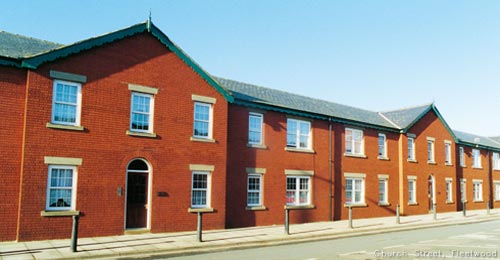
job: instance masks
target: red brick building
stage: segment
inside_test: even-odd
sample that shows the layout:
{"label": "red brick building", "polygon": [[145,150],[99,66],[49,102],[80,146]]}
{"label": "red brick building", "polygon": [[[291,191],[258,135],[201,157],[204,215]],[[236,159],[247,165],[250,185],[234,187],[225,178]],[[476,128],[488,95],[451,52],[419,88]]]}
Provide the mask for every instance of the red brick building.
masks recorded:
{"label": "red brick building", "polygon": [[0,109],[5,126],[0,131],[0,154],[4,159],[0,177],[4,181],[0,193],[0,241],[66,238],[70,236],[72,216],[80,215],[80,235],[84,237],[114,235],[130,232],[170,232],[196,229],[196,213],[203,212],[204,229],[214,229],[279,224],[284,223],[284,209],[289,210],[291,223],[346,220],[349,206],[353,209],[355,219],[394,215],[398,204],[403,214],[426,214],[436,205],[438,212],[461,210],[462,194],[470,209],[485,208],[488,201],[495,207],[500,207],[500,144],[498,138],[480,137],[451,130],[433,104],[386,112],[369,111],[212,76],[191,59],[150,21],[68,46],[1,32],[0,65]]}

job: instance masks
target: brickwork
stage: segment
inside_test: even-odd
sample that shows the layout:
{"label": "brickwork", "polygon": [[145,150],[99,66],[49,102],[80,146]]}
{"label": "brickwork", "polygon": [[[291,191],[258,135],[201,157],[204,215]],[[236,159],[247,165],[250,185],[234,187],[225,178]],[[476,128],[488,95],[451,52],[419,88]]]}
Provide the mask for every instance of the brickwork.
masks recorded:
{"label": "brickwork", "polygon": [[20,149],[22,144],[24,104],[26,80],[26,71],[10,68],[0,67],[0,95],[3,99],[0,103],[0,110],[3,125],[0,129],[0,156],[2,159],[2,165],[0,168],[0,178],[2,181],[2,186],[0,189],[0,241],[15,240],[17,224],[19,203],[20,171],[20,163],[22,156],[22,150]]}

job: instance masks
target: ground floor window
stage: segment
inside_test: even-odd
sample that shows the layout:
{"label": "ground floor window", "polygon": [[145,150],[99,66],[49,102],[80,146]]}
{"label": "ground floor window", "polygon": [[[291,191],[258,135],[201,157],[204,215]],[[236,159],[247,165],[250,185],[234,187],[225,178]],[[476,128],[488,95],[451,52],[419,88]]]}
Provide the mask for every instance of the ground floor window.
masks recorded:
{"label": "ground floor window", "polygon": [[247,206],[255,207],[256,206],[262,206],[262,175],[258,174],[249,174],[248,176],[247,197]]}
{"label": "ground floor window", "polygon": [[452,179],[446,179],[446,202],[453,202],[453,192],[452,194],[453,184]]}
{"label": "ground floor window", "polygon": [[473,182],[473,189],[474,201],[483,201],[482,190],[482,181],[478,180],[474,181]]}
{"label": "ground floor window", "polygon": [[210,172],[200,171],[192,171],[192,187],[191,208],[210,208]]}
{"label": "ground floor window", "polygon": [[495,182],[494,186],[495,188],[495,200],[500,201],[500,182]]}
{"label": "ground floor window", "polygon": [[387,205],[388,203],[388,179],[386,178],[379,178],[379,204],[382,205]]}
{"label": "ground floor window", "polygon": [[411,204],[416,204],[417,202],[416,191],[416,179],[414,178],[409,178],[408,181],[408,203]]}
{"label": "ground floor window", "polygon": [[287,176],[286,183],[286,204],[291,206],[308,205],[310,204],[310,176]]}
{"label": "ground floor window", "polygon": [[460,183],[461,200],[461,202],[465,202],[467,201],[466,190],[466,180],[464,179],[462,179]]}
{"label": "ground floor window", "polygon": [[348,177],[347,176],[345,186],[345,190],[346,204],[364,204],[364,178]]}
{"label": "ground floor window", "polygon": [[75,208],[76,182],[77,166],[53,165],[49,165],[47,192],[46,210],[74,210]]}

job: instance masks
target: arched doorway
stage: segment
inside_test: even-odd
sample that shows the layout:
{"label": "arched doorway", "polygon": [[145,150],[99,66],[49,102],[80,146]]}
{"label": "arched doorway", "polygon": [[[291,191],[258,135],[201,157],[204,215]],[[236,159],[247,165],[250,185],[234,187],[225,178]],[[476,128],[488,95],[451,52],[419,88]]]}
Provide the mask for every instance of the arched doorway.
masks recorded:
{"label": "arched doorway", "polygon": [[126,229],[147,228],[148,223],[149,183],[149,178],[150,170],[148,164],[143,159],[134,159],[129,164],[127,168],[126,213]]}
{"label": "arched doorway", "polygon": [[433,205],[436,203],[435,198],[435,183],[434,176],[431,174],[428,179],[428,204],[429,212],[433,212]]}

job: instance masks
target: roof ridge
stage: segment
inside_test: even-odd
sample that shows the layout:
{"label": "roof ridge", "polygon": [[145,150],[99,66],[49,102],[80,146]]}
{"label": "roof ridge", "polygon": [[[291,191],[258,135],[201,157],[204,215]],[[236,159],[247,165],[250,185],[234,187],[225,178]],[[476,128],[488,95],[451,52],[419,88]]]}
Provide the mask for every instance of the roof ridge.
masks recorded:
{"label": "roof ridge", "polygon": [[398,109],[392,110],[380,111],[380,113],[387,113],[400,111],[412,109],[422,107],[426,107],[434,105],[434,102],[430,102],[432,103],[427,103],[420,105],[415,105],[404,107]]}

